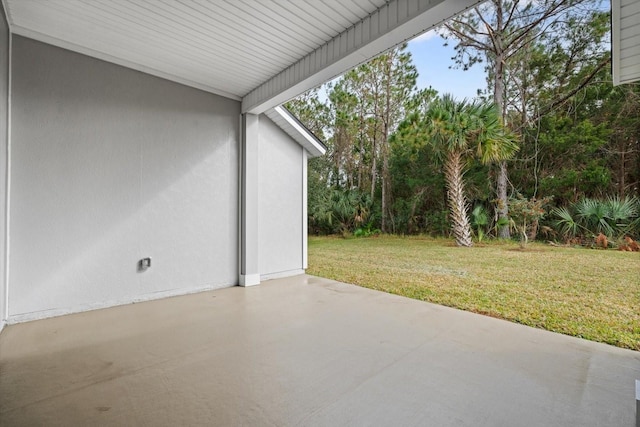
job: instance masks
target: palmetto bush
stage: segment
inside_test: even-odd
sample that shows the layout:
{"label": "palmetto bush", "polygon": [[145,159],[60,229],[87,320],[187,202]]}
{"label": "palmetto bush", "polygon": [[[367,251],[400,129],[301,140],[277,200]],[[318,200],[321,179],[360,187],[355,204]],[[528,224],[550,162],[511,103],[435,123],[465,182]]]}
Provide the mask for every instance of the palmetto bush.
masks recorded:
{"label": "palmetto bush", "polygon": [[621,198],[616,196],[602,200],[585,198],[568,207],[560,207],[552,209],[552,216],[556,218],[554,224],[556,231],[566,239],[579,238],[590,239],[601,233],[605,235],[611,240],[617,240],[627,235],[637,240],[640,233],[640,199],[633,197],[627,197]]}
{"label": "palmetto bush", "polygon": [[372,202],[369,195],[356,189],[328,189],[309,203],[309,228],[312,233],[319,234],[348,233],[368,222],[371,216]]}
{"label": "palmetto bush", "polygon": [[330,205],[332,213],[332,223],[338,226],[338,231],[343,233],[352,231],[357,227],[363,224],[368,219],[372,203],[369,195],[355,188],[348,190],[334,190],[331,194],[331,201]]}
{"label": "palmetto bush", "polygon": [[477,205],[471,212],[471,224],[476,233],[476,236],[479,242],[483,242],[482,241],[486,234],[486,229],[489,224],[489,216],[485,208],[481,205]]}

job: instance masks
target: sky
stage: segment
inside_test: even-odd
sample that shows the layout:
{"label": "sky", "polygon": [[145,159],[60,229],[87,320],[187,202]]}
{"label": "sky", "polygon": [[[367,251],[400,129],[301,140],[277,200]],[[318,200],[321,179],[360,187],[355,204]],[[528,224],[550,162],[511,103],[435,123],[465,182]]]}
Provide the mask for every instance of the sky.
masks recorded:
{"label": "sky", "polygon": [[420,89],[431,87],[437,90],[439,94],[451,93],[457,99],[467,98],[472,99],[477,95],[477,90],[486,88],[486,84],[483,64],[477,64],[466,71],[459,69],[449,69],[453,64],[452,58],[455,53],[453,46],[443,47],[444,39],[432,30],[408,42],[408,50],[412,53],[413,63],[417,68],[419,75],[417,83]]}
{"label": "sky", "polygon": [[[465,98],[471,99],[477,96],[477,91],[486,87],[485,74],[483,64],[477,64],[466,71],[448,68],[454,64],[452,58],[455,53],[453,46],[444,46],[445,40],[434,31],[430,31],[408,42],[408,50],[412,55],[412,60],[419,74],[417,84],[419,89],[431,87],[437,90],[440,95],[450,93],[457,99],[461,100]],[[321,101],[325,103],[327,96],[325,85],[320,89],[319,96]]]}

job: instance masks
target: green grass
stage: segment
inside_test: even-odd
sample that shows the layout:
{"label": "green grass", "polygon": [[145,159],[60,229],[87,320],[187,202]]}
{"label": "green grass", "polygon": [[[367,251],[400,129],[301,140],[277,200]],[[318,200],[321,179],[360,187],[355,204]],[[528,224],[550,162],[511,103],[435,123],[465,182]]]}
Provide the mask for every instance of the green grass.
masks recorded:
{"label": "green grass", "polygon": [[526,250],[521,250],[517,243],[493,242],[468,248],[458,248],[449,240],[420,237],[383,236],[378,238],[346,239],[335,237],[310,237],[308,273],[370,288],[496,317],[531,326],[640,351],[640,253],[553,247],[541,244],[530,244]]}

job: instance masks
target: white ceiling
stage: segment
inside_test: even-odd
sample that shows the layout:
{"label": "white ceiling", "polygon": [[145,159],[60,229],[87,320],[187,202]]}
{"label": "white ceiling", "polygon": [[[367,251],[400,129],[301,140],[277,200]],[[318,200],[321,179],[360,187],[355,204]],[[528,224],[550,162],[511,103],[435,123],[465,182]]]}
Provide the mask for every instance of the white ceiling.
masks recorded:
{"label": "white ceiling", "polygon": [[[256,109],[260,112],[331,78],[474,4],[476,0],[143,0],[3,0],[12,33],[32,38],[93,56],[239,100],[243,100],[243,111]],[[281,97],[267,105],[277,94]]]}

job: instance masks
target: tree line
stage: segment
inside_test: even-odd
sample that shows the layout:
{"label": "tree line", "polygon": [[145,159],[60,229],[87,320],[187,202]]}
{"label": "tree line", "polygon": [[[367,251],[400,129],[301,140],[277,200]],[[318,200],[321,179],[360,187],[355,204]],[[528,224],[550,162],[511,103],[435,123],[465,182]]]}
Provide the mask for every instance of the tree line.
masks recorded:
{"label": "tree line", "polygon": [[[600,0],[542,0],[534,2],[491,0],[445,23],[437,32],[456,48],[451,66],[466,69],[478,63],[484,64],[487,85],[474,100],[458,100],[430,89],[417,89],[418,72],[404,44],[354,69],[321,88],[315,89],[288,103],[287,107],[329,147],[325,156],[309,161],[309,226],[312,233],[353,233],[365,235],[377,232],[411,234],[453,235],[459,245],[471,245],[471,232],[479,239],[487,236],[510,237],[513,233],[525,240],[542,235],[547,239],[590,240],[595,232],[606,232],[612,242],[627,234],[638,239],[640,201],[640,84],[612,86],[610,41],[610,13]],[[617,227],[577,227],[578,223],[588,224],[594,218]],[[595,202],[596,208],[586,213],[578,209],[586,200]],[[567,215],[575,227],[567,227]]]}

